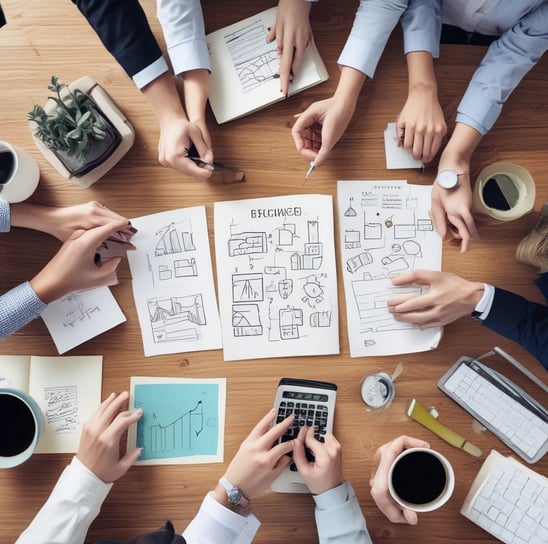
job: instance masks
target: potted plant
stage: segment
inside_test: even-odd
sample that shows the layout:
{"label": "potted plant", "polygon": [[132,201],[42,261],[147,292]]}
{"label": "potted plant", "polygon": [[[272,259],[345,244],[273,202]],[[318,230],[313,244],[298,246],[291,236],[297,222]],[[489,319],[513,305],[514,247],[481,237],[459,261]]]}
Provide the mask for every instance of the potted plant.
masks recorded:
{"label": "potted plant", "polygon": [[106,92],[93,80],[87,76],[80,79],[68,86],[60,82],[56,76],[52,76],[48,89],[53,93],[43,107],[36,104],[28,116],[35,142],[43,154],[62,176],[80,186],[87,187],[96,181],[112,168],[133,145],[135,134],[131,125]]}

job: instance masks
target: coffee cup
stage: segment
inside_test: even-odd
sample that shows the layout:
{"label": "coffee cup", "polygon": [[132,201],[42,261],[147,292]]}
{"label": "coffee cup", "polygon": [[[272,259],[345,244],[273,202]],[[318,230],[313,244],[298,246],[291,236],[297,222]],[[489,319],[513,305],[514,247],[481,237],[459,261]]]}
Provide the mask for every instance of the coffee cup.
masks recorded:
{"label": "coffee cup", "polygon": [[0,388],[0,468],[10,468],[22,464],[34,453],[44,429],[45,424],[43,414],[37,402],[28,394],[12,388]]}
{"label": "coffee cup", "polygon": [[23,201],[30,197],[35,191],[39,181],[40,173],[38,165],[34,159],[26,152],[4,141],[0,141],[0,198],[11,203],[15,203]]}
{"label": "coffee cup", "polygon": [[478,219],[500,221],[509,221],[517,219],[532,211],[535,201],[536,190],[534,181],[531,175],[524,167],[510,163],[496,162],[484,168],[478,176],[473,190],[472,211],[477,215]]}
{"label": "coffee cup", "polygon": [[426,512],[434,510],[440,507],[448,501],[453,492],[455,479],[452,467],[448,460],[440,453],[429,448],[416,447],[404,450],[394,461],[389,471],[388,484],[390,495],[398,504],[404,508],[418,512]]}

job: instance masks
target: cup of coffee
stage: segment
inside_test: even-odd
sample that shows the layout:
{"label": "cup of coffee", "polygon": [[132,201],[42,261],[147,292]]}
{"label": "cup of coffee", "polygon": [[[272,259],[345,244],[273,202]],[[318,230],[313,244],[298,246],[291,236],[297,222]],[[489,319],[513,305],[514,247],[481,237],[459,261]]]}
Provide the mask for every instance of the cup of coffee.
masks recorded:
{"label": "cup of coffee", "polygon": [[448,460],[437,451],[427,448],[416,447],[405,450],[395,459],[390,469],[388,479],[388,485],[391,496],[401,507],[418,512],[426,512],[434,510],[440,507],[448,501],[453,492],[455,479],[452,467]]}
{"label": "cup of coffee", "polygon": [[532,211],[535,201],[536,190],[534,181],[531,175],[524,167],[510,163],[496,162],[484,168],[479,174],[473,189],[472,211],[479,219],[488,220],[492,222],[511,221],[519,218]]}
{"label": "cup of coffee", "polygon": [[12,388],[0,388],[0,468],[10,468],[21,464],[27,460],[36,449],[41,435],[44,430],[44,416],[37,402],[28,394]]}
{"label": "cup of coffee", "polygon": [[0,198],[1,198],[11,203],[15,203],[23,201],[30,197],[35,191],[39,181],[40,173],[38,165],[34,159],[26,152],[4,141],[0,141]]}

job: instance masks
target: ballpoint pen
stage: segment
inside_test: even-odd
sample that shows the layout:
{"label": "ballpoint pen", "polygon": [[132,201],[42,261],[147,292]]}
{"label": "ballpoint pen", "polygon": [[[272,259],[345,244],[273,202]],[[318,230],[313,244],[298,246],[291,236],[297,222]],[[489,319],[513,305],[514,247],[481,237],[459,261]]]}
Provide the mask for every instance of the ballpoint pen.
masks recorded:
{"label": "ballpoint pen", "polygon": [[471,455],[479,458],[483,454],[479,448],[458,434],[441,424],[424,406],[419,403],[416,399],[412,398],[409,402],[407,407],[406,414],[416,421],[429,429],[444,440],[455,447],[462,449]]}
{"label": "ballpoint pen", "polygon": [[[221,171],[220,179],[218,180],[213,175],[210,177],[210,181],[220,181],[226,183],[243,182],[245,179],[245,172],[237,167],[228,166],[222,163],[216,161],[210,162],[199,157],[196,147],[192,143],[190,147],[185,149],[187,158],[188,158],[197,164],[209,167],[213,172],[217,171]],[[225,175],[226,172],[230,175]]]}
{"label": "ballpoint pen", "polygon": [[316,165],[315,162],[311,161],[310,164],[309,168],[305,176],[305,180],[307,180],[314,171],[316,169]]}

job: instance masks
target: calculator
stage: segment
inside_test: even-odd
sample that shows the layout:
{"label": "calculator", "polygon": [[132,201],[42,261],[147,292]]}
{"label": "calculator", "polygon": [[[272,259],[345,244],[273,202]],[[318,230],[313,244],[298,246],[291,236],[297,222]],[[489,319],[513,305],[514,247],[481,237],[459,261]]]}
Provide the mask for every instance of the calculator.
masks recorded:
{"label": "calculator", "polygon": [[[295,418],[292,425],[281,438],[280,441],[288,441],[296,438],[301,428],[311,426],[315,428],[315,438],[321,442],[325,441],[325,435],[333,430],[335,403],[337,391],[337,385],[333,383],[306,379],[282,378],[279,382],[275,398],[274,406],[277,411],[276,424],[282,421],[287,417],[294,414]],[[295,493],[311,493],[300,475],[294,463],[290,463],[272,485],[271,489],[276,492]],[[313,460],[313,455],[308,449],[306,453],[309,460]]]}

